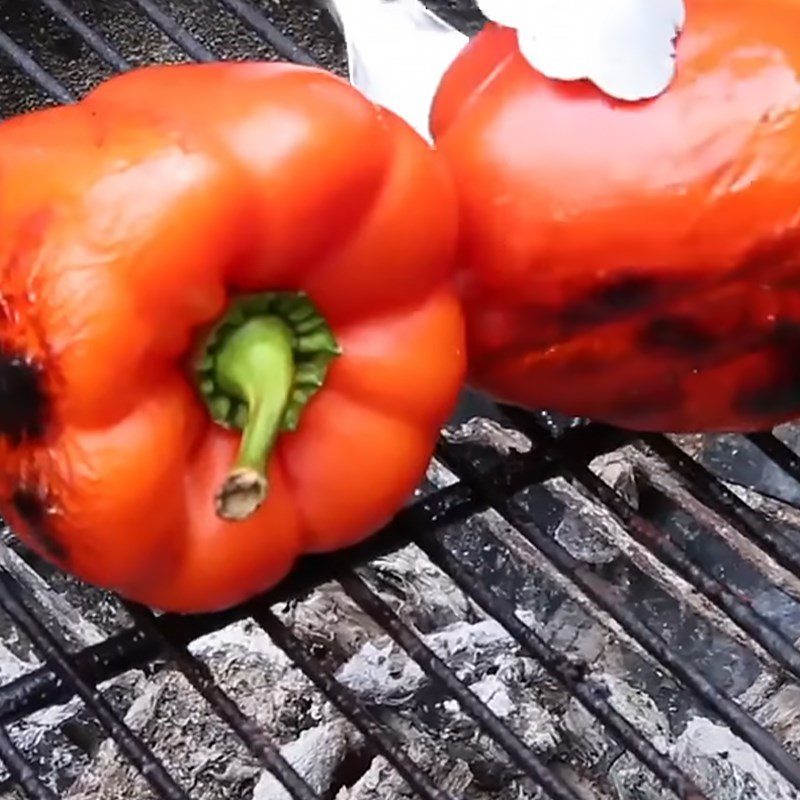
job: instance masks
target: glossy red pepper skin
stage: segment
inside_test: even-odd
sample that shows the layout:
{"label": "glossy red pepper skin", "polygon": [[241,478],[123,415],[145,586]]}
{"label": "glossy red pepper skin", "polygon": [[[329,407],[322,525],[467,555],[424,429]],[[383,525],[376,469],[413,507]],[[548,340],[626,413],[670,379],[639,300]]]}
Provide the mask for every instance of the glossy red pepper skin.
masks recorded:
{"label": "glossy red pepper skin", "polygon": [[631,104],[611,99],[587,82],[561,83],[543,77],[519,54],[514,31],[490,24],[469,43],[443,80],[431,114],[436,143],[455,175],[463,215],[459,265],[468,321],[471,383],[508,402],[606,421],[630,428],[678,431],[763,429],[800,415],[800,36],[800,4],[786,0],[723,3],[718,0],[687,0],[687,25],[677,44],[677,73],[671,88],[655,99]]}
{"label": "glossy red pepper skin", "polygon": [[[227,63],[141,69],[111,80],[76,105],[37,112],[0,124],[0,511],[24,541],[47,559],[88,581],[159,608],[190,612],[225,608],[275,584],[303,553],[335,550],[363,539],[388,520],[417,486],[461,386],[465,365],[463,319],[452,280],[458,216],[450,177],[425,142],[397,117],[373,105],[344,81],[318,70],[279,64]],[[304,408],[297,431],[281,433],[267,463],[267,500],[247,519],[232,522],[215,514],[215,495],[237,457],[241,434],[212,422],[195,383],[196,348],[237,297],[267,292],[306,292],[332,331],[342,353],[332,360],[323,385]]]}

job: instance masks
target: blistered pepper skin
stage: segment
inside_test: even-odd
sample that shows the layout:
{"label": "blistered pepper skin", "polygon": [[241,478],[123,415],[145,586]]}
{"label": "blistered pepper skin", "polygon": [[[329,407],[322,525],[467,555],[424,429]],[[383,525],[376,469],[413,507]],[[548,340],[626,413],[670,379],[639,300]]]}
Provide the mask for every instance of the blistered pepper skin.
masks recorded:
{"label": "blistered pepper skin", "polygon": [[519,54],[514,31],[490,24],[469,43],[444,79],[432,110],[432,127],[437,144],[456,178],[462,216],[459,264],[468,321],[471,383],[504,400],[525,407],[546,408],[637,429],[683,431],[763,429],[800,415],[800,40],[800,5],[786,0],[749,1],[687,0],[687,24],[677,43],[677,71],[671,88],[653,100],[631,103],[613,100],[587,82],[556,82],[539,75]]}
{"label": "blistered pepper skin", "polygon": [[[83,579],[159,608],[187,612],[222,609],[277,583],[302,553],[329,551],[356,543],[388,520],[421,480],[439,431],[455,403],[465,368],[463,319],[451,280],[458,217],[450,178],[423,140],[399,119],[373,105],[345,82],[321,71],[279,64],[229,63],[148,68],[112,79],[77,104],[22,116],[0,125],[0,510],[21,538],[41,555]],[[237,296],[304,292],[327,322],[340,347],[322,386],[303,410],[297,431],[281,433],[267,463],[267,500],[246,520],[222,519],[215,509],[215,496],[236,458],[242,434],[212,421],[195,384],[195,350]]]}

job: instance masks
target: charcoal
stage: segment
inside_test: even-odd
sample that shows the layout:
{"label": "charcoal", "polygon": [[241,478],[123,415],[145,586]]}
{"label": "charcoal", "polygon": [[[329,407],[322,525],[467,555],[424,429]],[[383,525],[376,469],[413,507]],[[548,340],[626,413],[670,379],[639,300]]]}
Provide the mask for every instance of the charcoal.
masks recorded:
{"label": "charcoal", "polygon": [[[607,734],[600,724],[577,699],[571,699],[563,719],[563,726],[572,738],[573,744],[572,756],[578,758],[580,763],[591,772],[606,772],[625,751]],[[613,706],[641,731],[658,748],[663,750],[669,740],[670,728],[667,716],[660,710],[651,697],[610,673],[601,674],[594,677],[608,689],[609,699]]]}
{"label": "charcoal", "polygon": [[[499,624],[490,619],[476,623],[459,623],[422,638],[432,651],[446,662],[460,679],[499,717],[507,721],[533,749],[541,753],[553,752],[561,741],[554,717],[528,689],[545,677],[536,663],[519,655],[510,637]],[[411,662],[405,652],[387,638],[365,645],[338,673],[338,679],[361,696],[390,710],[399,709],[400,717],[410,702],[420,706],[422,720],[430,722],[430,732],[460,742],[459,747],[470,746],[478,739],[478,731],[454,700]],[[493,748],[487,741],[483,746]]]}
{"label": "charcoal", "polygon": [[796,800],[798,792],[772,768],[764,763],[750,748],[735,737],[729,729],[702,717],[692,719],[671,750],[671,754],[679,765],[697,776],[698,781],[708,792],[721,800],[761,800],[766,797],[772,800]]}
{"label": "charcoal", "polygon": [[[198,641],[192,648],[210,667],[222,686],[282,745],[283,754],[319,792],[332,790],[337,772],[353,750],[361,747],[359,735],[310,688],[306,680],[252,623],[243,622]],[[455,702],[407,663],[407,656],[385,637],[364,644],[338,671],[338,678],[399,732],[403,741],[412,743],[416,752],[438,752],[437,758],[429,761],[437,781],[464,781],[465,765],[470,771],[469,785],[476,784],[475,773],[497,773],[508,787],[516,786],[521,777],[498,746],[479,732]],[[155,750],[183,785],[201,789],[201,797],[217,800],[252,795],[254,800],[283,797],[273,777],[265,773],[179,673],[167,671],[153,677],[128,712],[125,722]],[[541,677],[537,667],[508,652],[515,650],[502,628],[491,620],[477,623],[459,623],[424,637],[425,642],[454,668],[461,679],[499,716],[509,722],[532,747],[545,754],[554,751],[561,740],[555,718],[526,690]],[[67,794],[68,800],[86,800],[96,795],[110,800],[149,797],[145,784],[109,742],[101,747],[93,763]],[[354,781],[354,797],[361,797],[367,783]],[[469,797],[490,798],[473,787]],[[387,689],[384,678],[392,674],[396,682]],[[377,769],[370,758],[363,770]],[[409,704],[419,713],[416,719],[409,714]]]}
{"label": "charcoal", "polygon": [[[666,797],[658,784],[575,699],[570,699],[536,661],[526,656],[498,623],[488,619],[413,545],[363,568],[362,574],[387,603],[422,634],[423,641],[451,667],[468,688],[581,793],[593,798]],[[433,780],[469,800],[528,800],[541,795],[504,752],[335,584],[326,584],[302,600],[275,609],[309,647],[388,726]],[[367,800],[411,796],[403,780],[319,694],[252,622],[242,622],[199,640],[192,647],[231,696],[272,735],[284,755],[319,792],[335,793],[338,800]],[[553,646],[590,667],[589,677],[606,689],[613,704],[660,748],[680,755],[691,773],[713,759],[688,732],[697,713],[677,687],[664,695],[664,676],[630,650],[606,622],[575,603],[569,590],[535,559],[500,562],[489,577],[498,590],[519,585],[514,601],[518,616]],[[127,694],[114,696],[129,725],[147,742],[185,787],[193,787],[210,800],[282,798],[286,795],[178,672],[168,669],[148,678],[132,672]],[[148,787],[73,702],[16,725],[12,733],[50,781],[72,800],[151,797]],[[557,477],[540,490],[534,513],[555,539],[595,569],[615,569],[625,561],[618,522],[591,502],[571,483]],[[54,595],[38,585],[35,573],[16,556],[8,558],[19,579],[31,587],[47,619],[66,619],[79,643],[89,644],[104,634],[104,621],[71,625],[84,614],[67,589]],[[778,688],[767,671],[741,687],[752,695],[747,701],[788,743],[800,740],[798,720],[788,710],[792,686]],[[497,547],[496,536],[507,542],[516,534],[490,511],[462,526],[452,546],[460,548],[465,561],[486,570]],[[464,426],[452,439],[460,445],[503,454],[526,446],[493,421]],[[592,467],[634,505],[640,500],[630,454],[596,460]],[[33,667],[28,649],[0,653],[7,679]],[[452,481],[452,475],[435,463],[428,476],[435,486]],[[753,786],[768,788],[757,768]],[[593,532],[582,540],[581,529]]]}
{"label": "charcoal", "polygon": [[[78,603],[84,587],[75,581],[65,588],[51,585],[33,565],[39,563],[20,549],[16,543],[14,547],[9,546],[11,535],[6,527],[0,533],[0,563],[26,592],[29,606],[40,618],[59,632],[66,643],[76,647],[88,646],[100,642],[107,630],[90,619],[81,610]],[[17,655],[27,661],[36,653],[27,640],[18,636],[13,625],[4,619],[0,626],[8,626],[7,632],[1,627],[2,639]]]}
{"label": "charcoal", "polygon": [[575,501],[575,495],[569,486],[558,487],[558,481],[552,481],[553,495],[570,506],[554,531],[554,539],[577,560],[592,564],[608,564],[619,558],[619,552],[607,532],[607,526],[617,524],[605,512],[599,511],[592,505]]}
{"label": "charcoal", "polygon": [[800,686],[793,683],[787,683],[774,692],[770,698],[754,710],[754,715],[758,722],[774,732],[788,752],[796,758],[800,758]]}
{"label": "charcoal", "polygon": [[[388,558],[377,559],[362,571],[393,610],[400,613],[420,630],[427,631],[470,617],[471,607],[462,592],[442,576],[441,572],[432,565],[416,547],[408,546],[394,553]],[[380,626],[364,612],[334,584],[326,584],[314,590],[305,602],[288,605],[281,616],[306,641],[315,643],[327,664],[336,667],[363,642],[382,633]]]}
{"label": "charcoal", "polygon": [[[283,747],[281,752],[284,757],[304,778],[316,792],[324,794],[328,793],[336,777],[337,769],[341,767],[354,744],[360,738],[345,720],[337,719],[304,731],[297,739]],[[264,773],[254,788],[252,800],[291,800],[291,796],[271,773]]]}
{"label": "charcoal", "polygon": [[488,448],[502,455],[508,455],[512,453],[525,453],[531,451],[531,442],[522,432],[503,426],[500,422],[482,417],[473,417],[455,428],[444,431],[444,437],[449,441],[455,444],[466,444]]}
{"label": "charcoal", "polygon": [[[703,436],[699,456],[701,463],[723,480],[749,488],[796,506],[800,506],[800,483],[786,473],[757,447],[742,436],[737,435]],[[796,450],[800,444],[800,423],[789,423],[777,427],[774,432],[777,437]]]}
{"label": "charcoal", "polygon": [[[583,796],[597,800],[660,800],[669,796],[651,774],[493,620],[489,619],[413,544],[360,570],[362,576],[480,700]],[[617,624],[580,596],[496,512],[474,515],[468,523],[435,533],[527,625],[609,695],[610,702],[659,748],[673,755],[695,779],[722,760],[696,733],[703,718],[695,700],[628,641]],[[274,610],[328,670],[356,694],[435,783],[468,800],[540,800],[540,791],[492,738],[369,617],[333,582]],[[695,657],[791,748],[800,741],[794,684],[781,684],[777,671],[762,663],[701,603],[673,600],[664,590],[669,573],[654,573],[648,560],[629,561],[635,553],[618,521],[597,506],[572,481],[556,478],[518,498],[538,525],[590,569],[616,585],[629,608],[660,628],[687,657]],[[310,684],[252,621],[243,621],[198,640],[191,646],[226,692],[271,736],[287,760],[319,791],[338,800],[393,800],[414,796],[393,768]],[[148,676],[131,672],[126,685],[105,687],[133,730],[147,743],[184,787],[207,800],[284,798],[286,793],[179,673],[169,667]],[[150,800],[151,791],[75,701],[17,724],[11,731],[45,778],[69,800]],[[639,472],[652,476],[653,464],[627,449],[592,463],[603,479],[688,546],[701,532],[675,528],[674,511],[655,502]],[[40,588],[29,568],[15,557],[10,560],[19,580],[30,584],[47,620],[67,619],[73,641],[89,643],[105,633],[106,619],[71,624],[87,618],[70,585],[54,594]],[[488,460],[526,446],[493,420],[463,426],[451,440]],[[756,787],[746,800],[771,800],[786,789],[749,750],[736,750],[741,756],[725,781]],[[18,640],[0,654],[6,680],[33,667],[37,662]],[[428,475],[432,487],[453,482],[453,474],[435,462]],[[726,741],[724,731],[713,730],[714,741]],[[581,540],[581,528],[593,531]]]}
{"label": "charcoal", "polygon": [[[23,756],[35,765],[38,774],[47,785],[59,792],[69,788],[91,761],[94,753],[106,737],[98,722],[79,700],[74,699],[68,703],[44,709],[9,726],[9,732]],[[0,564],[26,591],[27,602],[31,609],[70,646],[78,648],[98,643],[108,631],[102,627],[99,614],[105,614],[116,605],[111,600],[90,619],[80,606],[85,587],[72,578],[51,586],[31,564],[37,561],[32,557],[8,545],[8,530],[2,532],[5,543],[0,545]],[[30,642],[4,617],[0,629],[0,680],[4,683],[19,677],[41,665]],[[141,672],[132,671],[103,685],[103,692],[124,710],[143,689]],[[5,768],[0,765],[0,786],[9,779]]]}
{"label": "charcoal", "polygon": [[[697,717],[692,719],[678,738],[669,748],[669,754],[679,766],[694,776],[701,789],[716,800],[797,800],[798,792],[748,746],[735,737],[729,729],[703,717]],[[618,760],[611,770],[612,778],[619,800],[672,800],[673,795],[654,781],[631,756],[625,755]]]}
{"label": "charcoal", "polygon": [[[195,795],[208,800],[226,800],[250,795],[260,775],[261,768],[232,732],[180,673],[167,669],[151,679],[126,714],[125,721],[158,755],[183,787],[194,787]],[[245,713],[250,714],[269,731],[277,731],[279,744],[285,743],[287,731],[300,731],[321,721],[321,702],[316,702],[305,679],[291,666],[285,657],[253,623],[244,621],[195,641],[191,649],[208,664],[219,683],[239,704]],[[151,800],[149,790],[143,780],[120,754],[114,744],[108,741],[103,744],[93,762],[66,796],[68,800],[87,800],[98,797],[108,800]]]}

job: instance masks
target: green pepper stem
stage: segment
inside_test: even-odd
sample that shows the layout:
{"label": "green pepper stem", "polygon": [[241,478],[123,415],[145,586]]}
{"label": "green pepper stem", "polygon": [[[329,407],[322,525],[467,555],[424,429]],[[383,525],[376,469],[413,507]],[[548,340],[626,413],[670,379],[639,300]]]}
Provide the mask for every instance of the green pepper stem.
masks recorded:
{"label": "green pepper stem", "polygon": [[216,495],[216,512],[222,519],[242,520],[251,516],[263,503],[268,491],[266,472],[269,457],[279,434],[284,414],[293,388],[295,368],[293,350],[293,335],[291,329],[277,316],[265,315],[251,318],[228,336],[216,356],[215,376],[220,388],[229,395],[242,401],[246,405],[247,416],[235,465]]}

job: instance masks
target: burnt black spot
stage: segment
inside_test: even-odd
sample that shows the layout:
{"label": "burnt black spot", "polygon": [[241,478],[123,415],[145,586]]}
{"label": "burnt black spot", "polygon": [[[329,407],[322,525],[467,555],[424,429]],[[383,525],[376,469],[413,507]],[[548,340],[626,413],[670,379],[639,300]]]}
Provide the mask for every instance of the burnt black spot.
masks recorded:
{"label": "burnt black spot", "polygon": [[770,349],[764,351],[764,358],[771,359],[771,374],[768,379],[754,386],[747,387],[740,392],[736,404],[737,409],[745,414],[768,417],[800,415],[800,324],[790,319],[783,319],[776,322],[771,336],[773,344]]}
{"label": "burnt black spot", "polygon": [[12,497],[12,502],[16,511],[23,520],[28,524],[33,526],[42,524],[46,520],[47,514],[45,503],[43,499],[37,494],[28,490],[21,489],[17,489]]}
{"label": "burnt black spot", "polygon": [[668,414],[674,414],[680,407],[683,401],[683,395],[675,381],[658,386],[646,386],[639,388],[632,388],[615,399],[611,408],[611,412],[608,416],[611,422],[622,427],[648,429],[651,425],[653,419]]}
{"label": "burnt black spot", "polygon": [[784,370],[770,383],[746,390],[740,394],[737,404],[738,410],[749,415],[769,417],[800,414],[800,370],[796,367],[791,370]]}
{"label": "burnt black spot", "polygon": [[12,503],[19,517],[26,523],[30,534],[49,556],[60,561],[66,560],[67,554],[66,549],[53,529],[46,501],[39,493],[25,489],[17,489],[12,496]]}
{"label": "burnt black spot", "polygon": [[563,320],[568,326],[596,324],[609,321],[617,317],[645,307],[660,295],[662,288],[662,282],[656,278],[640,275],[626,275],[595,288],[578,302],[566,307],[563,314]]}
{"label": "burnt black spot", "polygon": [[48,399],[43,386],[43,376],[40,369],[34,362],[19,355],[0,349],[0,435],[8,437],[15,445],[28,438],[37,438],[42,435],[45,425],[48,407]]}
{"label": "burnt black spot", "polygon": [[774,326],[772,336],[774,340],[783,345],[800,347],[800,321],[795,321],[791,319],[781,319],[776,322]]}
{"label": "burnt black spot", "polygon": [[655,319],[645,325],[639,339],[641,346],[647,350],[654,351],[667,355],[696,356],[705,353],[717,344],[717,339],[713,334],[691,318],[679,316],[669,316]]}
{"label": "burnt black spot", "polygon": [[651,301],[658,293],[661,286],[661,281],[650,276],[636,275],[629,275],[620,278],[602,287],[596,294],[598,302],[621,311],[637,309]]}

